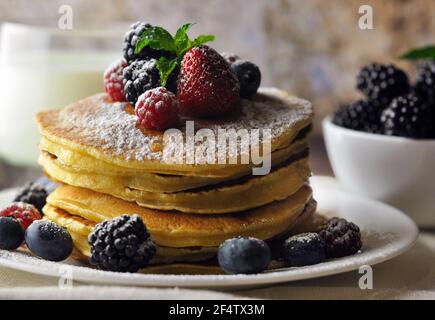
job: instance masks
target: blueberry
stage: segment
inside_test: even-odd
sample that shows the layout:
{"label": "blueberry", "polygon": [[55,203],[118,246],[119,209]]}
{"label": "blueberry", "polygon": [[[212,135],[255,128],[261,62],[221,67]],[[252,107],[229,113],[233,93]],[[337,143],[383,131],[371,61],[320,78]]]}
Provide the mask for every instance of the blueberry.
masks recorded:
{"label": "blueberry", "polygon": [[265,270],[270,263],[271,255],[270,249],[266,243],[259,239],[238,237],[227,240],[221,244],[218,250],[218,259],[220,267],[227,273],[232,274],[246,274],[259,273]]}
{"label": "blueberry", "polygon": [[325,243],[323,239],[316,233],[305,233],[290,237],[284,242],[283,251],[284,259],[290,267],[297,267],[316,264],[321,262],[326,259],[325,247]]}
{"label": "blueberry", "polygon": [[24,230],[20,223],[15,218],[9,217],[0,217],[0,249],[13,250],[17,248],[21,245],[24,240]]}
{"label": "blueberry", "polygon": [[46,260],[55,261],[61,261],[69,257],[73,249],[73,243],[70,234],[63,228],[50,221],[44,220],[37,220],[31,224],[25,233],[25,241],[30,251],[36,255]]}
{"label": "blueberry", "polygon": [[236,74],[239,80],[240,84],[240,96],[243,98],[248,98],[256,94],[261,82],[261,74],[260,69],[256,65],[248,61],[240,60],[233,63],[231,67]]}

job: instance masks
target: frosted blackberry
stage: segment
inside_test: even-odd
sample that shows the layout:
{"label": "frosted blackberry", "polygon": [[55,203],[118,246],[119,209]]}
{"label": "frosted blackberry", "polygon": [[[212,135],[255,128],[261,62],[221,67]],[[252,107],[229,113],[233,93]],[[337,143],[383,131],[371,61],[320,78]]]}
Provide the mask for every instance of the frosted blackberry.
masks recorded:
{"label": "frosted blackberry", "polygon": [[354,254],[360,250],[362,246],[361,236],[359,227],[353,223],[341,218],[332,218],[321,227],[319,233],[320,237],[324,240],[326,253],[327,258],[337,258]]}
{"label": "frosted blackberry", "polygon": [[377,63],[373,63],[364,67],[357,76],[357,88],[366,95],[369,99],[381,101],[382,103],[387,104],[394,98],[407,92],[410,88],[407,75],[401,70],[392,65],[385,65]]}
{"label": "frosted blackberry", "polygon": [[394,99],[391,104],[383,113],[381,119],[385,129],[385,134],[390,135],[421,139],[435,138],[435,114],[434,106],[428,103],[420,96],[411,93]]}
{"label": "frosted blackberry", "polygon": [[345,128],[373,133],[381,133],[383,129],[381,121],[381,117],[383,109],[383,104],[376,100],[357,100],[351,104],[342,106],[333,114],[333,123]]}
{"label": "frosted blackberry", "polygon": [[[139,60],[134,62],[125,68],[123,72],[125,97],[127,101],[135,105],[139,96],[150,89],[156,88],[161,86],[160,81],[160,75],[156,65],[157,61],[154,59],[149,60]],[[178,74],[177,70],[172,73],[167,82],[166,88],[175,94],[176,91],[176,81]]]}
{"label": "frosted blackberry", "polygon": [[148,231],[141,218],[137,215],[132,216],[128,215],[122,215],[122,216],[97,224],[93,232],[89,235],[88,240],[91,247],[91,255],[90,263],[104,270],[123,272],[136,272],[140,269],[146,267],[157,251],[154,243],[151,239]]}
{"label": "frosted blackberry", "polygon": [[430,61],[425,63],[420,66],[418,71],[417,76],[415,87],[415,91],[424,98],[430,103],[435,103],[435,61]]}
{"label": "frosted blackberry", "polygon": [[141,60],[158,59],[163,56],[171,56],[171,54],[165,51],[152,49],[152,48],[148,46],[142,49],[140,53],[136,54],[135,50],[137,42],[144,31],[152,26],[149,24],[142,22],[137,22],[130,26],[130,27],[124,36],[123,47],[123,55],[126,60],[130,63],[136,60]]}
{"label": "frosted blackberry", "polygon": [[34,205],[38,210],[38,211],[42,213],[42,208],[46,205],[47,192],[45,188],[40,185],[33,182],[28,182],[25,186],[15,197],[13,201],[16,202],[22,202]]}

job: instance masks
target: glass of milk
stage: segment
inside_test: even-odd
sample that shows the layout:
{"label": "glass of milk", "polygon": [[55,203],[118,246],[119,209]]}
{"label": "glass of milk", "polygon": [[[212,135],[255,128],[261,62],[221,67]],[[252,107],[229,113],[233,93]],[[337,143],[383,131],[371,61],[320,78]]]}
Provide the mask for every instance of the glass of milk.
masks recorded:
{"label": "glass of milk", "polygon": [[103,72],[111,62],[121,57],[122,33],[118,31],[78,30],[64,30],[7,23],[2,25],[0,48],[0,159],[16,165],[37,165],[38,151],[37,147],[39,136],[34,118],[39,111],[63,107],[71,103],[103,90]]}

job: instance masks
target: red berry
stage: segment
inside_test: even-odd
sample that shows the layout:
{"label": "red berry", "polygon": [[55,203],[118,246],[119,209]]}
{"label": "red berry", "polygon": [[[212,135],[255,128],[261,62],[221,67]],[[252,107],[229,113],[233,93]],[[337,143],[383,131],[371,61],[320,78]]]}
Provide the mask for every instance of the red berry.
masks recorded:
{"label": "red berry", "polygon": [[10,205],[4,209],[0,211],[0,217],[7,217],[11,216],[17,219],[20,223],[25,230],[31,225],[33,221],[42,219],[42,217],[40,213],[33,205],[22,202],[15,202]]}
{"label": "red berry", "polygon": [[159,87],[147,91],[140,96],[135,106],[135,112],[138,118],[138,123],[147,129],[158,130],[164,130],[176,126],[178,122],[178,103],[175,95],[163,87]]}
{"label": "red berry", "polygon": [[223,57],[213,49],[207,46],[202,45],[191,49],[186,53],[182,61],[180,77],[178,82],[177,95],[180,110],[182,114],[200,117],[209,117],[222,115],[231,111],[237,107],[239,101],[240,85],[237,77]]}
{"label": "red berry", "polygon": [[123,80],[123,70],[128,64],[125,59],[120,59],[111,64],[104,74],[104,84],[106,93],[115,101],[125,101],[124,85]]}

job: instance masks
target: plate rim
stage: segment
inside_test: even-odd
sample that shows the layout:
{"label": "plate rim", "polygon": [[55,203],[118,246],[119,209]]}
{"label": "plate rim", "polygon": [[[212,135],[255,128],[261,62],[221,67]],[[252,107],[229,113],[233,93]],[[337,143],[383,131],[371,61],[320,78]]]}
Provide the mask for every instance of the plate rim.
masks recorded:
{"label": "plate rim", "polygon": [[[340,258],[344,260],[351,260],[351,262],[337,269],[334,265],[338,259],[327,261],[316,265],[317,271],[308,273],[303,270],[313,266],[294,268],[289,268],[252,275],[175,275],[153,274],[126,274],[92,269],[85,266],[78,266],[46,261],[40,265],[29,264],[25,262],[10,260],[4,257],[0,249],[0,265],[17,270],[45,276],[59,278],[61,269],[66,265],[73,267],[73,282],[93,284],[167,287],[208,288],[241,287],[268,285],[324,277],[356,270],[363,265],[358,260],[358,255]],[[369,264],[372,266],[392,259],[407,251],[414,245],[418,238],[419,232],[418,228],[411,218],[398,209],[384,203],[342,190],[334,177],[317,176],[311,179],[317,184],[326,183],[333,189],[326,192],[340,193],[344,196],[349,197],[357,201],[363,201],[379,207],[401,217],[407,225],[409,232],[406,237],[396,240],[394,248],[389,249],[387,254],[379,254],[370,259]],[[14,192],[16,188],[1,190],[0,195]],[[77,274],[80,268],[85,268],[87,272]],[[53,264],[54,268],[46,268],[47,263]],[[16,252],[6,252],[10,254],[23,254]]]}

